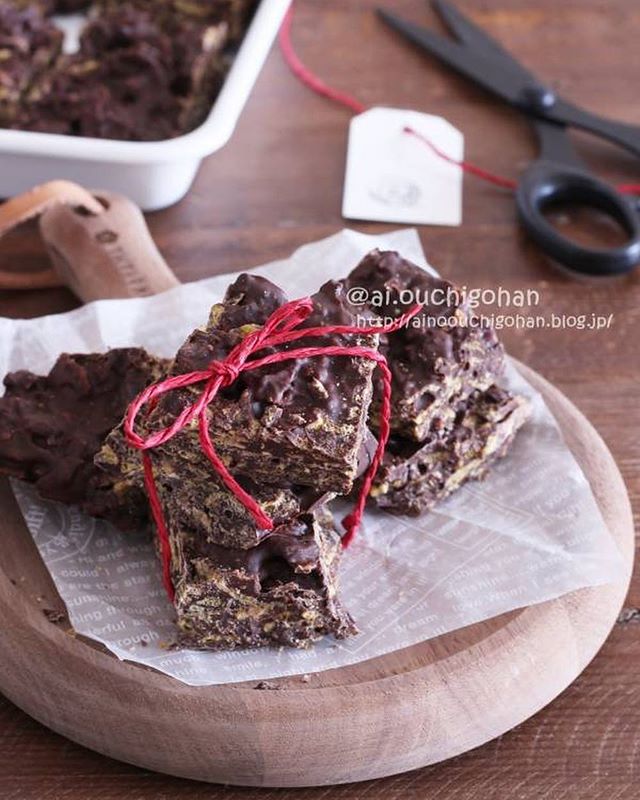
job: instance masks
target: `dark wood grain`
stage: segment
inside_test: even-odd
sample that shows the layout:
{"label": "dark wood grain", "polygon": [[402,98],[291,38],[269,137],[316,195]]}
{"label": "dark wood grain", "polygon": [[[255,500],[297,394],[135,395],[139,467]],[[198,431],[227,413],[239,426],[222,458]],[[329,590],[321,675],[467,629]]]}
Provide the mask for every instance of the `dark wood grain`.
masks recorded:
{"label": "dark wood grain", "polygon": [[[5,701],[0,702],[0,796],[6,798],[76,799],[253,797],[304,798],[501,798],[636,798],[640,784],[640,616],[630,611],[582,677],[548,708],[501,739],[446,764],[378,782],[322,790],[256,791],[211,787],[149,774],[95,755],[47,731]],[[243,269],[290,253],[296,246],[343,228],[340,209],[348,112],[312,95],[290,76],[277,51],[272,53],[231,143],[205,164],[190,195],[178,206],[149,216],[149,223],[161,251],[182,281],[220,272]],[[444,275],[469,285],[537,288],[541,294],[541,313],[615,314],[609,331],[541,330],[505,330],[502,335],[511,352],[557,385],[590,419],[609,445],[627,482],[636,514],[640,513],[640,346],[640,274],[615,280],[575,282],[555,270],[519,232],[510,195],[465,178],[463,227],[419,229],[427,255]],[[354,93],[365,102],[415,108],[444,115],[465,132],[467,158],[503,174],[517,175],[536,149],[524,120],[392,37],[373,17],[374,0],[306,0],[299,2],[293,36],[300,55],[332,84]],[[640,58],[637,42],[640,8],[625,0],[461,0],[459,4],[543,78],[589,109],[640,124],[640,109],[634,101]],[[74,297],[62,290],[0,295],[0,315],[31,316],[73,308]],[[585,137],[576,137],[583,153],[611,180],[640,181],[640,166],[625,155]],[[0,246],[2,266],[36,270],[46,259],[32,228],[12,234]],[[394,8],[418,20],[439,24],[420,0],[394,0]],[[640,578],[636,574],[627,603],[630,610],[640,606]],[[356,225],[360,230],[383,231],[386,225]]]}

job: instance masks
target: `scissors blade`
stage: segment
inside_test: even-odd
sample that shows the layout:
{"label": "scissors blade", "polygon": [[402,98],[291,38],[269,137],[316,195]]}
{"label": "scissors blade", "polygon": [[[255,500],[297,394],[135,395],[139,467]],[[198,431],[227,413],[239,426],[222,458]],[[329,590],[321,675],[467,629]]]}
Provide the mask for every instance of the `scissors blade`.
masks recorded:
{"label": "scissors blade", "polygon": [[[507,53],[499,54],[498,50],[491,51],[485,44],[478,46],[480,32],[455,11],[464,22],[462,27],[456,22],[453,27],[457,35],[462,28],[466,32],[461,36],[463,44],[440,36],[399,16],[393,12],[380,8],[376,10],[381,19],[392,28],[422,49],[435,56],[447,65],[477,84],[497,95],[510,104],[518,105],[521,100],[523,91],[532,84],[539,85],[537,80]],[[454,17],[451,13],[445,20],[448,25]],[[448,13],[454,8],[446,3]],[[466,44],[463,36],[470,40]],[[485,34],[480,35],[486,40]]]}
{"label": "scissors blade", "polygon": [[499,43],[467,17],[455,6],[446,0],[432,0],[432,4],[435,9],[452,34],[461,42],[467,45],[477,53],[488,57],[497,57],[514,72],[518,72],[528,80],[535,81],[534,76],[530,73],[505,49]]}

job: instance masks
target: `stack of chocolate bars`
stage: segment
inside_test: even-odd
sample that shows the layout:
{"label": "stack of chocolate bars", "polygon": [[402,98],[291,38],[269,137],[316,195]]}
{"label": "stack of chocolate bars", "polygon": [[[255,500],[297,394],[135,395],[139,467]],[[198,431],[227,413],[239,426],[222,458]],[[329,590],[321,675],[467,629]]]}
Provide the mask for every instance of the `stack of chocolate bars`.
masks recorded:
{"label": "stack of chocolate bars", "polygon": [[[418,515],[430,509],[467,480],[481,478],[494,460],[504,455],[516,433],[528,416],[528,404],[524,398],[512,395],[498,385],[505,366],[503,349],[492,329],[483,325],[470,306],[469,297],[451,283],[435,277],[393,252],[372,251],[348,277],[345,284],[351,289],[364,289],[369,301],[365,310],[375,319],[382,321],[396,318],[418,303],[423,305],[423,311],[397,332],[381,338],[380,349],[386,357],[392,374],[392,435],[387,445],[385,458],[371,491],[372,501],[380,508],[406,515]],[[374,401],[370,422],[373,432],[377,430],[378,401]]]}
{"label": "stack of chocolate bars", "polygon": [[[373,361],[362,357],[326,356],[285,361],[245,372],[219,394],[206,411],[211,439],[229,471],[274,522],[274,530],[263,530],[213,470],[200,445],[195,423],[150,452],[156,484],[169,536],[179,644],[193,649],[231,649],[269,645],[305,646],[327,634],[345,638],[358,631],[338,598],[338,565],[343,547],[329,507],[334,497],[354,492],[375,448],[380,399]],[[526,403],[497,386],[505,357],[492,331],[476,326],[465,301],[439,308],[426,302],[430,290],[451,287],[392,253],[371,252],[345,281],[327,283],[312,297],[313,312],[301,327],[369,324],[378,316],[395,318],[417,301],[426,305],[414,323],[390,335],[334,334],[303,340],[304,345],[381,347],[393,374],[392,437],[371,494],[371,504],[399,513],[420,514],[468,479],[482,476],[493,460],[504,453],[526,416]],[[78,504],[88,513],[106,518],[125,530],[143,527],[148,518],[140,453],[126,444],[121,421],[127,406],[142,388],[160,378],[206,369],[211,362],[223,360],[247,334],[260,328],[287,299],[279,288],[262,278],[242,274],[212,310],[207,324],[193,332],[170,363],[135,349],[115,350],[103,355],[62,356],[46,378],[23,372],[6,376],[6,394],[0,401],[0,472],[36,483],[42,496]],[[198,386],[165,393],[140,422],[142,435],[168,426],[198,395]],[[359,307],[348,302],[352,287],[364,287],[385,300]]]}
{"label": "stack of chocolate bars", "polygon": [[[329,633],[341,637],[354,632],[354,625],[337,600],[337,566],[342,546],[326,503],[338,494],[350,493],[356,477],[372,391],[372,362],[362,358],[321,358],[288,361],[241,375],[208,409],[209,430],[217,451],[233,473],[276,524],[274,533],[258,529],[252,516],[216,476],[201,449],[196,426],[189,428],[152,453],[154,472],[168,526],[172,548],[172,574],[181,643],[189,647],[224,648],[256,646],[271,643],[299,646]],[[245,335],[263,324],[287,299],[282,291],[264,278],[242,275],[230,286],[222,303],[213,307],[206,328],[195,330],[177,353],[169,374],[180,375],[205,369],[212,360],[221,361]],[[140,482],[140,455],[127,446],[119,429],[109,437],[96,462],[118,480],[122,475],[135,484]],[[352,324],[355,319],[340,285],[328,282],[312,299],[315,310],[303,325]],[[165,395],[148,418],[149,429],[165,428],[197,395],[198,389],[186,389]],[[375,344],[373,336],[330,336],[316,344]]]}
{"label": "stack of chocolate bars", "polygon": [[[255,4],[254,0],[188,0],[143,0],[87,2],[0,0],[0,36],[5,57],[0,62],[0,125],[25,130],[114,139],[146,141],[171,138],[193,129],[204,120],[220,87],[230,60],[232,47],[243,32]],[[82,9],[91,6],[90,16],[81,33],[78,52],[70,54],[62,53],[62,33],[46,15]]]}

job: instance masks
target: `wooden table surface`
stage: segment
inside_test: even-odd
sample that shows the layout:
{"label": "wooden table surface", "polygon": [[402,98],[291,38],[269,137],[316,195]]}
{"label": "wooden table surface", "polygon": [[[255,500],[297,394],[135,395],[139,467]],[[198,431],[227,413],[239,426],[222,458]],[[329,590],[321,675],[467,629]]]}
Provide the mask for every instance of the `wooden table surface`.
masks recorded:
{"label": "wooden table surface", "polygon": [[[376,782],[324,789],[277,791],[216,787],[156,775],[104,758],[55,735],[0,697],[0,798],[42,800],[109,800],[155,798],[389,798],[488,799],[637,798],[640,792],[640,578],[636,570],[626,609],[603,649],[581,677],[549,707],[498,740],[447,763]],[[206,162],[187,198],[173,208],[150,215],[148,221],[159,246],[181,280],[189,281],[219,272],[241,270],[290,253],[295,247],[343,228],[340,207],[349,112],[314,95],[293,78],[274,47],[230,145]],[[506,330],[501,334],[511,353],[552,381],[588,416],[612,450],[628,486],[636,514],[640,511],[640,342],[640,274],[585,283],[572,280],[555,270],[518,230],[510,194],[465,177],[464,222],[461,228],[424,227],[419,230],[427,256],[446,277],[471,286],[538,289],[542,300],[536,314],[614,314],[610,329],[597,331],[564,329]],[[465,133],[467,158],[499,173],[515,175],[535,152],[535,144],[524,119],[394,38],[373,16],[374,0],[299,0],[292,37],[301,57],[331,84],[356,94],[366,104],[385,104],[442,114]],[[529,67],[568,96],[596,112],[640,124],[640,108],[635,101],[640,70],[640,6],[624,0],[461,0],[459,5],[496,36]],[[65,289],[0,295],[0,315],[33,316],[72,309],[77,303]],[[611,180],[639,181],[640,167],[622,153],[584,136],[576,138],[582,152]],[[46,258],[32,226],[7,236],[0,248],[1,266],[40,269]],[[422,0],[394,0],[394,8],[416,19],[438,24]],[[391,226],[353,225],[362,230],[381,231]],[[603,224],[602,237],[612,234]]]}

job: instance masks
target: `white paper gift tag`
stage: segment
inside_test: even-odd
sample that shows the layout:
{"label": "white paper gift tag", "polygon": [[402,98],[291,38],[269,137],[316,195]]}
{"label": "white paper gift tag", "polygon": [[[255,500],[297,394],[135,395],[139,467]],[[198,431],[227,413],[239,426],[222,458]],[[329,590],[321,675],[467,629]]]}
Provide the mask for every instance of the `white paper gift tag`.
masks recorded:
{"label": "white paper gift tag", "polygon": [[460,162],[463,157],[464,142],[462,133],[443,118],[410,110],[376,107],[352,118],[350,125],[342,213],[344,218],[394,223],[448,225],[460,225],[462,217],[462,169],[436,155],[427,144],[403,129],[408,126],[426,138],[445,154]]}

